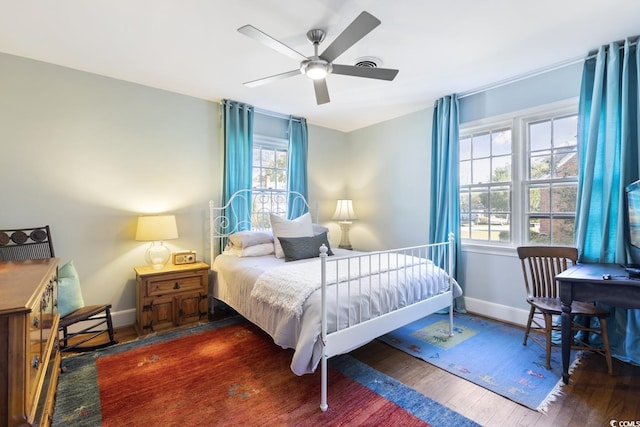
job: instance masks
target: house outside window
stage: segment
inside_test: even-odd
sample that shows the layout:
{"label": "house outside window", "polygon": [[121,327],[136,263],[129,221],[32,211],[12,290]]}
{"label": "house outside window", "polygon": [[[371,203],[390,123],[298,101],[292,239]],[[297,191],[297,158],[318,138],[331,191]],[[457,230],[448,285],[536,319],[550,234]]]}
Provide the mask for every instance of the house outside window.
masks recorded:
{"label": "house outside window", "polygon": [[520,113],[511,117],[500,117],[462,125],[460,131],[460,232],[462,243],[511,247],[526,244],[573,245],[574,238],[578,173],[577,154],[577,102],[572,102],[561,106],[547,107]]}
{"label": "house outside window", "polygon": [[525,239],[527,243],[554,245],[574,245],[574,239],[578,178],[577,129],[577,114],[554,116],[540,120],[526,122],[528,148],[526,186],[529,194],[525,198],[525,217],[529,225]]}

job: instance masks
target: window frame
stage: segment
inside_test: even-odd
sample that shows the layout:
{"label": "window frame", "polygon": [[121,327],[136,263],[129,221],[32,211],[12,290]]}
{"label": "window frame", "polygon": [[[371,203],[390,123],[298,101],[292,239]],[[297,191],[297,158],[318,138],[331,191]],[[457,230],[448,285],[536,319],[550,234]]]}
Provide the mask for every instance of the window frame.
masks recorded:
{"label": "window frame", "polygon": [[[463,135],[468,137],[472,134],[495,133],[506,130],[510,130],[511,134],[511,154],[512,158],[511,167],[511,181],[499,182],[495,182],[491,181],[485,184],[468,184],[471,188],[476,187],[480,188],[487,187],[491,195],[491,188],[506,186],[510,187],[510,205],[509,215],[513,218],[514,206],[513,198],[514,192],[514,182],[513,178],[515,175],[513,156],[514,156],[514,131],[512,120],[507,120],[502,118],[494,121],[490,121],[485,123],[475,123],[471,126],[465,128],[463,133],[461,125],[459,140],[463,139]],[[511,242],[503,242],[497,241],[460,239],[464,243],[471,243],[484,246],[510,246]],[[488,158],[498,157],[492,155]],[[488,224],[489,229],[491,229],[491,224]],[[512,235],[512,229],[509,234]],[[460,198],[460,191],[458,191],[459,195]]]}
{"label": "window frame", "polygon": [[578,114],[578,97],[516,111],[460,124],[459,131],[459,138],[462,139],[472,133],[501,129],[509,127],[512,133],[511,217],[510,226],[510,242],[504,242],[461,239],[461,244],[464,251],[498,255],[511,254],[516,247],[526,243],[527,234],[524,225],[524,220],[527,213],[527,193],[529,186],[528,168],[529,162],[527,155],[529,151],[527,135],[529,123]]}
{"label": "window frame", "polygon": [[[286,157],[284,171],[286,177],[288,175],[289,153],[289,141],[284,138],[271,137],[257,134],[253,134],[252,157],[257,147],[259,148],[277,151],[285,151]],[[257,166],[252,165],[252,189],[263,190],[277,189],[284,191],[287,189],[287,183],[285,180],[285,187],[280,189],[271,187],[257,187],[253,186],[253,173]],[[263,170],[262,165],[259,169]],[[274,169],[278,171],[278,168]]]}

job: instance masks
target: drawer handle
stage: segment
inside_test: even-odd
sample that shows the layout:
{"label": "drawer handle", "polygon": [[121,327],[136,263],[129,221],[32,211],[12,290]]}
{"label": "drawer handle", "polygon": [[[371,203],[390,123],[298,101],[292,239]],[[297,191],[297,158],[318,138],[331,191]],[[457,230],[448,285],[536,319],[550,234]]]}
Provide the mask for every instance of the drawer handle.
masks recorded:
{"label": "drawer handle", "polygon": [[40,327],[39,326],[39,319],[38,317],[34,317],[33,320],[33,326],[36,328]]}
{"label": "drawer handle", "polygon": [[32,361],[32,368],[37,369],[38,369],[40,363],[40,359],[38,355],[35,355]]}
{"label": "drawer handle", "polygon": [[178,282],[176,282],[173,287],[174,290],[176,290],[180,289],[180,286]]}

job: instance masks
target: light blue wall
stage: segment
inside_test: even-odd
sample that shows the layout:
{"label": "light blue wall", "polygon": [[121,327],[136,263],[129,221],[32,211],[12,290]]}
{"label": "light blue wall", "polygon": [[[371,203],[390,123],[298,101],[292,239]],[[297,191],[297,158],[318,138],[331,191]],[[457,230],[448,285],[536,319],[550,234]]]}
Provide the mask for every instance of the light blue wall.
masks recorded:
{"label": "light blue wall", "polygon": [[[153,213],[172,213],[176,215],[179,239],[165,242],[173,250],[197,250],[198,258],[208,261],[207,212],[209,199],[219,200],[222,172],[222,147],[219,103],[195,98],[15,56],[0,53],[0,230],[50,224],[56,252],[63,262],[72,259],[78,270],[86,304],[112,302],[116,325],[133,324],[135,317],[135,266],[143,264],[147,243],[134,241],[137,215]],[[342,172],[345,167],[346,133],[309,125],[309,199],[327,218],[335,207],[335,195],[343,191],[346,185]],[[264,129],[271,129],[274,135],[281,134],[282,126],[266,123]]]}
{"label": "light blue wall", "polygon": [[[351,240],[355,248],[378,249],[425,243],[428,235],[429,195],[432,107],[412,114],[352,132],[349,136],[350,148],[349,195],[354,201],[354,210],[363,217],[352,226]],[[469,309],[490,316],[522,324],[528,307],[525,301],[524,287],[519,259],[515,255],[515,248],[505,251],[492,251],[491,248],[467,250],[463,247],[459,280],[466,286],[465,293]],[[582,63],[568,66],[462,98],[460,102],[460,118],[463,123],[578,97]]]}
{"label": "light blue wall", "polygon": [[[469,301],[468,306],[473,310],[518,323],[522,323],[528,306],[525,301],[526,298],[520,263],[514,248],[510,251],[490,252],[475,247],[469,250],[463,245],[460,274],[460,278],[467,286],[466,297]],[[460,102],[460,117],[461,123],[502,115],[578,97],[582,72],[582,62],[544,73],[463,98]],[[508,310],[510,306],[517,310]]]}
{"label": "light blue wall", "polygon": [[[136,215],[147,212],[171,212],[177,215],[180,238],[170,243],[172,249],[192,249],[206,253],[206,209],[209,198],[217,199],[220,191],[220,120],[218,103],[198,99],[0,53],[0,160],[1,196],[0,225],[4,228],[52,224],[57,253],[65,260],[75,259],[88,303],[111,301],[116,313],[133,313],[135,302],[133,267],[143,263],[145,245],[134,241]],[[337,198],[351,197],[360,220],[354,222],[350,239],[357,249],[380,249],[425,243],[428,231],[432,107],[417,112],[349,133],[309,125],[309,193],[312,210],[319,212],[319,221],[331,227],[331,241],[338,241],[340,230],[331,218]],[[461,99],[461,119],[467,121],[577,96],[580,79],[580,65],[576,65]],[[525,309],[522,283],[514,283],[521,276],[515,257],[465,251],[461,260],[468,297],[485,307]]]}
{"label": "light blue wall", "polygon": [[460,99],[460,124],[484,118],[495,116],[576,97],[579,93],[582,71],[582,62],[574,64],[527,78],[478,93]]}
{"label": "light blue wall", "polygon": [[115,313],[135,308],[135,266],[144,264],[144,254],[148,243],[134,241],[137,216],[141,214],[172,213],[176,215],[179,239],[166,242],[172,250],[190,249],[197,251],[200,259],[205,253],[204,225],[208,199],[217,196],[220,145],[219,134],[219,109],[217,104],[173,93],[10,55],[0,54],[0,201],[0,228],[18,228],[50,224],[56,254],[63,263],[72,259],[79,273],[86,304],[112,302]]}
{"label": "light blue wall", "polygon": [[270,115],[259,113],[254,114],[254,134],[257,134],[273,138],[282,139],[288,139],[288,127],[289,123],[288,120],[281,117],[275,117]]}
{"label": "light blue wall", "polygon": [[353,223],[350,236],[354,248],[365,250],[378,250],[422,244],[428,240],[428,215],[430,178],[432,110],[427,109],[384,122],[353,132],[349,136],[349,167],[345,170],[349,184],[347,196],[353,199],[354,210],[360,219]]}

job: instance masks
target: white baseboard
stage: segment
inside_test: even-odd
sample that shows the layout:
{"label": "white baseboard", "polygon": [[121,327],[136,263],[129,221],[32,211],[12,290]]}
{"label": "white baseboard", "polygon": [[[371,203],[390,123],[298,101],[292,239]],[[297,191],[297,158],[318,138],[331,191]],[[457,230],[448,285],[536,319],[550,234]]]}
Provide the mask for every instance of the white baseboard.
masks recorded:
{"label": "white baseboard", "polygon": [[127,309],[129,310],[124,310],[116,312],[111,312],[113,324],[114,328],[125,326],[134,325],[136,321],[136,309]]}
{"label": "white baseboard", "polygon": [[522,326],[524,327],[527,322],[529,311],[517,308],[511,307],[473,298],[464,297],[465,304],[467,311],[506,322]]}
{"label": "white baseboard", "polygon": [[[474,298],[464,297],[466,309],[471,312],[491,318],[518,325],[525,326],[528,318],[528,310],[526,310],[498,304],[491,302]],[[114,327],[134,325],[136,318],[136,309],[128,309],[111,313]]]}

